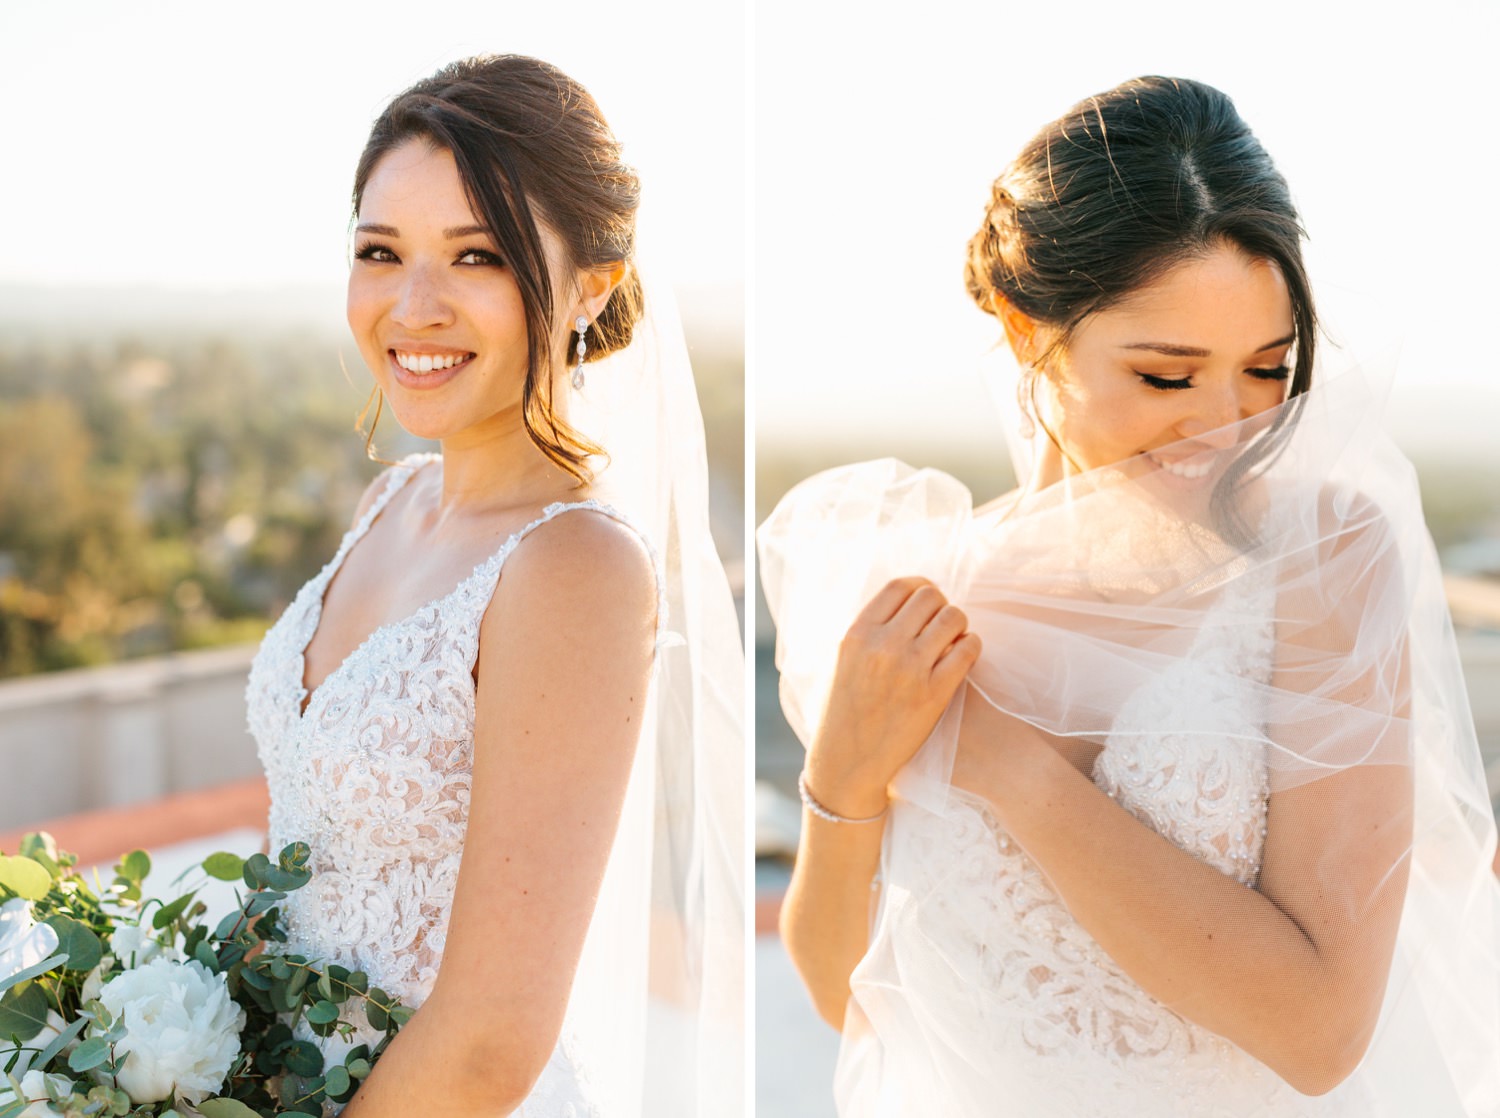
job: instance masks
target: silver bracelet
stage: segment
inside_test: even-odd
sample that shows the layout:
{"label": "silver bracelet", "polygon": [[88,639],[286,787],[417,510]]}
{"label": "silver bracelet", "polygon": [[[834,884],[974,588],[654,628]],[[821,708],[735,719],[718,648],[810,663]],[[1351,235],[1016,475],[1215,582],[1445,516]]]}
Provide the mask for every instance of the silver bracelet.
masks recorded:
{"label": "silver bracelet", "polygon": [[889,810],[889,805],[878,814],[867,818],[851,818],[840,815],[828,809],[813,796],[809,789],[803,772],[798,775],[798,787],[802,803],[811,812],[820,818],[833,823],[846,824],[865,824],[877,822],[884,818]]}

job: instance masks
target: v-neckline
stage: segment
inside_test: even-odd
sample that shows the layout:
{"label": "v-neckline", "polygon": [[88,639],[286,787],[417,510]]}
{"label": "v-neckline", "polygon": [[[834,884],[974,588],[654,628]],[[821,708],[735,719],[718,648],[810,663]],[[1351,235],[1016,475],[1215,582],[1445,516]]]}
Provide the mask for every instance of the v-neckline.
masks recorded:
{"label": "v-neckline", "polygon": [[299,723],[305,721],[316,697],[337,676],[378,636],[388,629],[406,622],[450,597],[469,580],[482,564],[448,593],[421,606],[400,618],[380,624],[342,658],[314,688],[307,687],[307,653],[320,628],[327,594],[334,580],[354,548],[369,532],[386,507],[425,465],[440,456],[428,453],[419,461],[403,460],[402,465],[409,468],[404,478],[392,478],[366,514],[346,535],[328,568],[320,577],[321,583],[313,597],[305,627],[306,636],[300,643],[297,658],[297,679],[298,689],[296,719]]}
{"label": "v-neckline", "polygon": [[309,607],[308,620],[304,622],[306,637],[300,642],[296,662],[297,681],[299,692],[295,704],[295,721],[298,726],[305,724],[316,700],[328,685],[343,673],[379,636],[407,624],[456,596],[499,557],[505,555],[521,537],[562,509],[578,506],[608,508],[594,497],[576,502],[552,502],[523,527],[510,533],[500,547],[483,559],[449,591],[419,606],[401,617],[379,624],[312,688],[307,687],[307,652],[320,627],[328,590],[353,549],[369,532],[386,507],[423,466],[441,457],[433,453],[410,465],[410,472],[382,493],[358,525],[351,529],[324,575]]}

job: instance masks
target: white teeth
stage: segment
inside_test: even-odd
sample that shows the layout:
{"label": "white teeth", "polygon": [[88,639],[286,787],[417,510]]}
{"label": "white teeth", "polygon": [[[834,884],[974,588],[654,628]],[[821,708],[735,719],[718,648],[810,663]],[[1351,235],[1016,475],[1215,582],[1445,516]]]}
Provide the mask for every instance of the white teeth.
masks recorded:
{"label": "white teeth", "polygon": [[410,354],[399,351],[393,351],[397,363],[403,368],[411,372],[424,373],[445,370],[473,356],[472,354],[435,356],[430,354]]}
{"label": "white teeth", "polygon": [[1213,463],[1212,459],[1192,466],[1186,462],[1170,463],[1152,457],[1154,461],[1164,470],[1177,476],[1187,479],[1199,479],[1207,475],[1212,468]]}

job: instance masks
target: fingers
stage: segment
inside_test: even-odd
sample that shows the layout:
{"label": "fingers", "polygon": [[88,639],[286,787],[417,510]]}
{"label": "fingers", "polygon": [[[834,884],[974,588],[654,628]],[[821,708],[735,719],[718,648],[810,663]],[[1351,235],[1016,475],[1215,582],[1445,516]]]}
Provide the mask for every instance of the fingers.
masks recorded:
{"label": "fingers", "polygon": [[918,653],[934,663],[947,648],[968,630],[968,620],[966,614],[956,606],[946,604],[939,608],[917,635],[915,642]]}
{"label": "fingers", "polygon": [[949,696],[956,690],[976,663],[982,650],[982,642],[976,633],[968,632],[947,646],[936,661],[931,678],[934,688]]}
{"label": "fingers", "polygon": [[917,590],[925,587],[937,590],[929,580],[919,576],[910,576],[892,580],[882,587],[858,615],[854,624],[881,625],[889,623]]}

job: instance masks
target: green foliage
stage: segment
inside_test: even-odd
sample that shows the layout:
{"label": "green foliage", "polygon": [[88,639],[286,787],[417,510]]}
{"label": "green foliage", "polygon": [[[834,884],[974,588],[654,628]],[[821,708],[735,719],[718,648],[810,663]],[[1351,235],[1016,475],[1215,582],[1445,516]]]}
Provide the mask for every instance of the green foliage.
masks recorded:
{"label": "green foliage", "polygon": [[102,960],[103,946],[98,936],[85,924],[66,915],[56,914],[43,921],[56,932],[58,937],[58,950],[67,954],[66,970],[85,972],[92,970]]}
{"label": "green foliage", "polygon": [[[344,379],[335,342],[298,332],[257,339],[153,333],[149,341],[127,337],[102,340],[17,341],[13,330],[0,343],[0,561],[0,678],[258,638],[271,618],[334,550],[360,493],[380,467],[368,461],[353,423],[368,390]],[[381,426],[380,449],[390,456],[396,428],[388,418]]]}
{"label": "green foliage", "polygon": [[48,1008],[48,1000],[42,988],[33,982],[12,988],[0,1000],[0,1037],[8,1041],[13,1037],[21,1041],[28,1041],[35,1037],[45,1025]]}
{"label": "green foliage", "polygon": [[245,861],[230,852],[216,852],[203,861],[203,867],[210,877],[223,881],[234,881],[240,879],[244,869]]}
{"label": "green foliage", "polygon": [[0,854],[0,886],[15,896],[34,901],[42,899],[50,886],[53,877],[46,866],[28,857],[8,857]]}
{"label": "green foliage", "polygon": [[[23,838],[24,857],[4,858],[6,889],[34,900],[34,917],[57,931],[59,944],[56,956],[0,985],[0,1047],[37,1038],[52,1011],[60,1014],[70,1027],[45,1046],[29,1046],[30,1066],[83,1077],[60,1107],[68,1116],[128,1115],[159,1118],[182,1113],[171,1108],[133,1108],[121,1090],[92,1084],[89,1079],[116,1073],[115,1045],[125,1036],[126,1022],[114,1019],[101,1002],[83,998],[83,983],[102,962],[105,982],[127,963],[104,954],[104,944],[117,925],[129,923],[151,929],[162,946],[174,946],[224,979],[231,998],[246,1012],[240,1053],[218,1098],[206,1100],[199,1109],[206,1118],[265,1118],[287,1114],[321,1114],[324,1100],[346,1102],[413,1011],[369,983],[366,974],[273,949],[286,940],[278,906],[311,879],[309,847],[304,843],[288,844],[273,861],[261,853],[244,860],[220,851],[203,862],[204,875],[245,884],[236,908],[209,926],[195,887],[168,902],[141,899],[140,886],[150,869],[150,858],[139,850],[123,858],[102,897],[73,869],[78,859],[57,849],[49,835],[37,834]],[[363,1044],[352,1048],[343,1064],[327,1068],[317,1045],[294,1037],[293,1026],[301,1020],[319,1037],[352,1035],[355,1025],[367,1021],[385,1035],[373,1051]]]}

